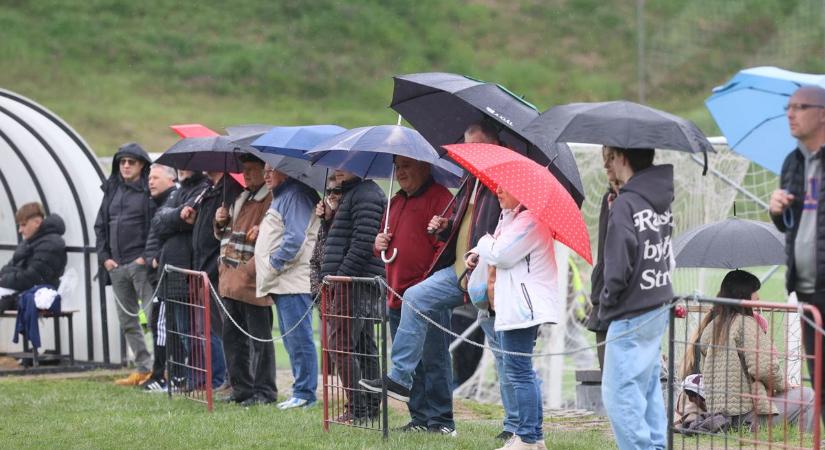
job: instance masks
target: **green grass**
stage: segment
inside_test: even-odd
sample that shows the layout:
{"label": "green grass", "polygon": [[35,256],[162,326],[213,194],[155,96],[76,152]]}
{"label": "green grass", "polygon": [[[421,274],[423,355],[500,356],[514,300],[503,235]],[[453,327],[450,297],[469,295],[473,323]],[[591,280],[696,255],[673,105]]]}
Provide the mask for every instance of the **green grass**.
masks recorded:
{"label": "green grass", "polygon": [[[562,102],[637,99],[636,34],[635,2],[604,2],[593,0],[488,0],[454,1],[426,0],[283,1],[237,0],[231,4],[210,0],[190,4],[164,0],[4,0],[0,9],[0,86],[27,95],[63,116],[101,155],[111,154],[120,143],[135,139],[154,152],[166,149],[176,139],[166,126],[175,123],[200,122],[218,130],[225,126],[246,123],[298,124],[334,122],[348,127],[395,122],[395,114],[389,109],[393,74],[428,71],[456,72],[501,83],[543,109]],[[648,50],[648,103],[691,118],[710,135],[718,132],[702,102],[712,89],[741,68],[759,64],[783,64],[799,71],[822,71],[820,32],[800,33],[808,2],[800,0],[757,0],[725,6],[720,2],[665,0],[646,3]],[[785,50],[766,54],[763,49],[772,45]]]}
{"label": "green grass", "polygon": [[[210,415],[202,405],[180,399],[169,400],[165,395],[144,394],[137,390],[114,386],[108,378],[81,380],[61,380],[0,378],[0,409],[3,418],[0,433],[4,448],[213,448],[370,449],[374,448],[411,449],[469,449],[492,448],[498,443],[492,439],[501,429],[489,420],[458,420],[458,438],[449,438],[424,434],[409,434],[391,433],[388,441],[383,441],[379,433],[333,426],[327,434],[322,427],[322,409],[317,406],[307,410],[282,412],[273,407],[261,406],[245,409],[233,405],[217,404]],[[548,433],[547,442],[553,449],[572,449],[615,448],[608,434],[597,431],[587,433],[562,431]],[[405,424],[406,416],[393,410],[391,414],[391,427]]]}

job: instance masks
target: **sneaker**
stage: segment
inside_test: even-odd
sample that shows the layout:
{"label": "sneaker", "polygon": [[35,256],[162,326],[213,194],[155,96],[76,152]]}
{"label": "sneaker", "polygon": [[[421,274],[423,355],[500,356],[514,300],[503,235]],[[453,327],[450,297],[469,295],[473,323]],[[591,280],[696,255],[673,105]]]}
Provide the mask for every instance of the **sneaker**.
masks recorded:
{"label": "sneaker", "polygon": [[537,444],[535,443],[530,444],[522,441],[518,435],[514,435],[502,447],[496,450],[537,450]]}
{"label": "sneaker", "polygon": [[115,384],[123,386],[138,386],[146,382],[151,376],[151,372],[132,372],[128,377],[116,380],[115,379]]}
{"label": "sneaker", "polygon": [[514,434],[513,432],[507,431],[505,430],[498,434],[495,438],[495,439],[505,441],[505,442],[512,438]]}
{"label": "sneaker", "polygon": [[288,409],[299,408],[306,408],[311,406],[315,404],[315,401],[310,401],[293,397],[288,400],[284,401],[277,405],[278,409],[284,410]]}
{"label": "sneaker", "polygon": [[224,382],[221,386],[218,387],[213,389],[213,393],[220,394],[231,393],[232,387],[228,382]]}
{"label": "sneaker", "polygon": [[543,439],[536,441],[536,449],[539,450],[547,450],[547,448],[545,444],[545,440]]}
{"label": "sneaker", "polygon": [[427,431],[430,433],[435,433],[447,436],[453,437],[457,437],[457,432],[455,428],[450,426],[442,425],[433,425],[428,427]]}
{"label": "sneaker", "polygon": [[412,421],[403,426],[395,429],[392,431],[403,432],[425,432],[429,429],[424,425],[418,424]]}
{"label": "sneaker", "polygon": [[351,424],[354,422],[354,418],[353,414],[349,412],[346,412],[333,419],[331,419],[331,422],[345,424]]}
{"label": "sneaker", "polygon": [[[386,383],[387,391],[388,396],[397,400],[407,403],[409,402],[410,390],[393,380],[389,377],[385,376],[383,381]],[[382,393],[383,388],[381,379],[375,379],[371,380],[361,379],[359,381],[359,385],[372,392],[378,393]]]}
{"label": "sneaker", "polygon": [[167,384],[165,380],[161,379],[151,379],[141,385],[144,392],[151,393],[163,393],[167,392]]}

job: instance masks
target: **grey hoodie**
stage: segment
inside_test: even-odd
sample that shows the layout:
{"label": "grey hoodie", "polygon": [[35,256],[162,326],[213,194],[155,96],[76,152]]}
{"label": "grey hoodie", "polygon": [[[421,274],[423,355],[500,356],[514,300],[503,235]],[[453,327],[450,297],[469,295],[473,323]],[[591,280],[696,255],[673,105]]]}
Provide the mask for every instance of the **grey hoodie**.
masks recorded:
{"label": "grey hoodie", "polygon": [[671,282],[672,258],[671,234],[673,227],[671,204],[674,198],[673,169],[672,165],[658,165],[639,171],[622,187],[610,210],[605,241],[604,258],[604,289],[601,296],[599,319],[607,321],[634,317],[658,307],[674,297]]}

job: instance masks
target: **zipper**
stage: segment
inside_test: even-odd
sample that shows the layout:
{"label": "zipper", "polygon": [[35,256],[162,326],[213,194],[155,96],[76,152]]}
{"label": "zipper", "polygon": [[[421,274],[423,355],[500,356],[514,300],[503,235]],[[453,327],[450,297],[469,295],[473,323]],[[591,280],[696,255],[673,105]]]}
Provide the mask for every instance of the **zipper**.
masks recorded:
{"label": "zipper", "polygon": [[530,262],[531,258],[530,257],[531,255],[529,254],[525,256],[525,258],[527,266],[527,272],[530,273]]}
{"label": "zipper", "polygon": [[525,284],[526,283],[521,283],[522,292],[525,300],[530,311],[531,315],[531,320],[534,320],[534,312],[531,300]]}

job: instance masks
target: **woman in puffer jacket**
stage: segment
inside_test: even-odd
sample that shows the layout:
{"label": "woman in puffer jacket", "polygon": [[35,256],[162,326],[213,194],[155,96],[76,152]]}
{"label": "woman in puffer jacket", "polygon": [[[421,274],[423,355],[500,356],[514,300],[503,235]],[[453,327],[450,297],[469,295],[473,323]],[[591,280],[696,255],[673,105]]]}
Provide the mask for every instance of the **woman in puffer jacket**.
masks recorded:
{"label": "woman in puffer jacket", "polygon": [[[545,323],[558,323],[561,319],[562,301],[557,290],[557,271],[553,246],[554,240],[548,227],[540,223],[535,215],[524,207],[508,193],[499,188],[496,193],[503,211],[494,235],[487,235],[481,238],[472,253],[477,253],[484,262],[495,268],[495,276],[493,302],[495,313],[495,328],[504,351],[531,354],[535,345],[539,326]],[[504,354],[505,374],[514,386],[519,416],[519,424],[515,434],[503,447],[509,449],[545,449],[542,427],[543,420],[541,392],[532,364],[532,357]]]}

